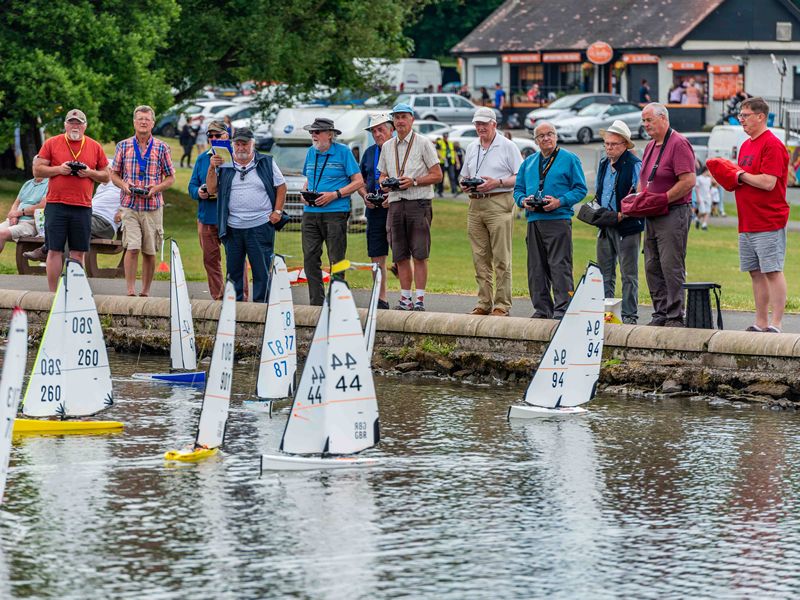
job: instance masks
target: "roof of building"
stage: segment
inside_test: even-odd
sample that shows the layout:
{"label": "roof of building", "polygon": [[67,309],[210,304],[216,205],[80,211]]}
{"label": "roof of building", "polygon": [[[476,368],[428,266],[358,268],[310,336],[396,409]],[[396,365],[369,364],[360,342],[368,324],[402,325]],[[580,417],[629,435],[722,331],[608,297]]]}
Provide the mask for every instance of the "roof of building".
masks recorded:
{"label": "roof of building", "polygon": [[595,41],[601,40],[616,48],[669,48],[677,45],[699,24],[726,0],[594,0],[590,3],[583,0],[508,0],[452,49],[452,53],[461,54],[488,52],[526,52],[542,50],[584,50]]}

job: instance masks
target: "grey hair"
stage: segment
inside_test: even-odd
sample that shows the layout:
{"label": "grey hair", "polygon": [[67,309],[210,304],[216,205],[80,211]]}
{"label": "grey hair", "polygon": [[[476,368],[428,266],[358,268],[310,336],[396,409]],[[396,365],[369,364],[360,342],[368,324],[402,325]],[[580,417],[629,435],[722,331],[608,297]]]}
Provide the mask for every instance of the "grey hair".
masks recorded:
{"label": "grey hair", "polygon": [[669,122],[669,113],[667,108],[662,104],[653,102],[646,105],[643,110],[645,110],[650,107],[655,114],[655,115],[662,116]]}
{"label": "grey hair", "polygon": [[540,121],[535,127],[533,132],[534,138],[535,138],[538,133],[538,131],[541,127],[548,126],[557,134],[555,127],[551,122],[547,121]]}
{"label": "grey hair", "polygon": [[155,113],[153,108],[148,105],[139,105],[134,109],[133,114],[133,118],[135,119],[137,113],[144,113],[146,112],[151,114],[154,121],[155,119]]}

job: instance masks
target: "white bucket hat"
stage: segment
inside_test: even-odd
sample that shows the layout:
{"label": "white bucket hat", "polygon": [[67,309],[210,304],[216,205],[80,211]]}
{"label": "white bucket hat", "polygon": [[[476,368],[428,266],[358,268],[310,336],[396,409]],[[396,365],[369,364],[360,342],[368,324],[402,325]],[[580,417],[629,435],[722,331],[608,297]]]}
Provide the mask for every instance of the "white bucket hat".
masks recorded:
{"label": "white bucket hat", "polygon": [[473,123],[478,122],[484,122],[497,121],[497,117],[493,109],[486,107],[479,107],[475,112],[472,121]]}
{"label": "white bucket hat", "polygon": [[600,135],[603,136],[607,133],[612,133],[620,136],[625,139],[627,148],[630,149],[634,148],[635,146],[631,139],[631,132],[627,124],[620,120],[615,120],[608,129],[600,129]]}
{"label": "white bucket hat", "polygon": [[364,129],[368,131],[377,126],[382,124],[387,123],[393,124],[392,116],[388,113],[374,113],[369,115],[368,126]]}

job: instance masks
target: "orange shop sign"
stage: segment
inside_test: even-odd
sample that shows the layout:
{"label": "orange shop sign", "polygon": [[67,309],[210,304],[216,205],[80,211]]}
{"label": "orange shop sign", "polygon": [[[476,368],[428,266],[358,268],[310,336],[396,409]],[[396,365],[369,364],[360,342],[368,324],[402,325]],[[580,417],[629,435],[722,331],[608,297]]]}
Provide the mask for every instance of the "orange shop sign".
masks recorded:
{"label": "orange shop sign", "polygon": [[546,63],[561,63],[582,62],[581,56],[581,52],[549,52],[542,55],[542,61]]}
{"label": "orange shop sign", "polygon": [[502,63],[537,63],[541,62],[541,57],[540,53],[525,53],[523,54],[506,54],[502,55]]}
{"label": "orange shop sign", "polygon": [[623,54],[622,59],[624,63],[631,64],[657,64],[659,61],[659,57],[655,55],[649,54],[638,54],[632,53],[630,54]]}
{"label": "orange shop sign", "polygon": [[699,70],[701,71],[705,69],[704,63],[700,61],[674,61],[667,64],[668,68],[672,70]]}
{"label": "orange shop sign", "polygon": [[707,68],[709,73],[718,74],[732,74],[739,73],[740,68],[738,64],[732,65],[711,65]]}
{"label": "orange shop sign", "polygon": [[613,56],[613,48],[606,42],[597,41],[589,46],[586,53],[589,61],[595,64],[600,65],[610,62]]}

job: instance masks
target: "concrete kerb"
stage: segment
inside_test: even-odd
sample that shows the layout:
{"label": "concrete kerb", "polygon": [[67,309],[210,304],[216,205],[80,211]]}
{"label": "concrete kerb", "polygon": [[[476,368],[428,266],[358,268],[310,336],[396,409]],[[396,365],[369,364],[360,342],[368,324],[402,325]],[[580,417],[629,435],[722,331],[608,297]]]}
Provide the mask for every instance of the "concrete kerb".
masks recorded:
{"label": "concrete kerb", "polygon": [[710,342],[719,332],[715,330],[701,329],[671,328],[643,326],[634,326],[626,340],[626,347],[631,347],[643,349],[687,351],[696,352],[708,352]]}
{"label": "concrete kerb", "polygon": [[[17,305],[26,310],[33,311],[42,311],[49,312],[54,298],[54,294],[50,292],[23,292],[16,300],[16,305]],[[16,294],[20,294],[18,291]]]}
{"label": "concrete kerb", "polygon": [[469,315],[442,313],[412,312],[406,321],[404,331],[406,333],[419,334],[475,337],[480,318]]}
{"label": "concrete kerb", "polygon": [[21,306],[24,310],[23,301],[26,296],[33,292],[14,290],[0,290],[0,306],[5,307],[12,308],[15,306]]}
{"label": "concrete kerb", "polygon": [[800,356],[800,354],[795,354],[795,349],[800,341],[800,334],[781,334],[757,333],[738,331],[718,331],[708,344],[708,351],[712,353],[754,356],[791,357]]}

